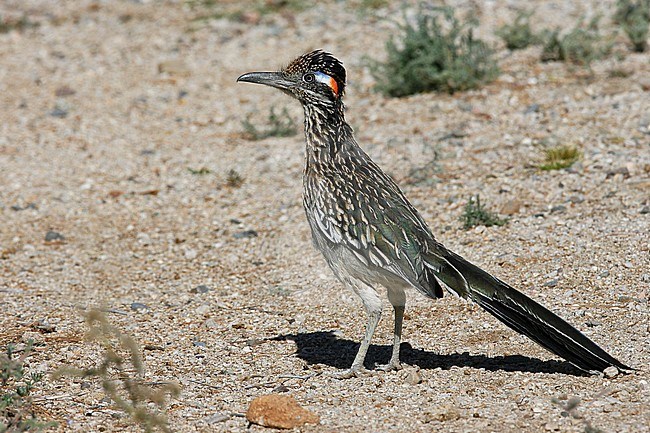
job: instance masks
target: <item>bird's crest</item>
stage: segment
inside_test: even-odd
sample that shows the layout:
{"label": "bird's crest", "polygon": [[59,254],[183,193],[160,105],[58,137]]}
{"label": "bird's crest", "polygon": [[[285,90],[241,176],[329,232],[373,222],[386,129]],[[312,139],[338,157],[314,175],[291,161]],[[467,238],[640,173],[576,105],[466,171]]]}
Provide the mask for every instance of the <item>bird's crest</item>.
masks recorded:
{"label": "bird's crest", "polygon": [[341,62],[329,53],[321,50],[317,50],[304,54],[292,61],[284,70],[285,73],[292,74],[302,74],[310,71],[315,73],[317,80],[326,84],[330,87],[337,96],[341,96],[343,94],[346,82],[346,71]]}

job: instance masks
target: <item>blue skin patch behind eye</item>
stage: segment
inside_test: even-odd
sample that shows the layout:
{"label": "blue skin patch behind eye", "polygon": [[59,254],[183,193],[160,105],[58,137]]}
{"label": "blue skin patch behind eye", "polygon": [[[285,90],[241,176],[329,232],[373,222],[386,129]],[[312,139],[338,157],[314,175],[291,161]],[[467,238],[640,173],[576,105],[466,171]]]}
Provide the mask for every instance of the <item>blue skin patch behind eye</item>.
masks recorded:
{"label": "blue skin patch behind eye", "polygon": [[316,76],[316,81],[317,81],[324,84],[329,85],[331,77],[328,75],[324,73],[320,72],[314,72],[315,78]]}
{"label": "blue skin patch behind eye", "polygon": [[318,72],[314,72],[315,80],[320,83],[322,83],[326,85],[332,90],[334,94],[338,97],[339,92],[338,89],[338,85],[335,79],[328,75],[324,73],[320,72],[316,71]]}

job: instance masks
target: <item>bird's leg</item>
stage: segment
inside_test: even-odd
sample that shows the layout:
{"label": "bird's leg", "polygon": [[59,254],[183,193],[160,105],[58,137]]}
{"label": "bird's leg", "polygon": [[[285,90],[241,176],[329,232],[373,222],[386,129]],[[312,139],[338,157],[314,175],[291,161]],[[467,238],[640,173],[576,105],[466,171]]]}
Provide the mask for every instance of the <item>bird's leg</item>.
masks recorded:
{"label": "bird's leg", "polygon": [[388,297],[394,309],[394,338],[391,358],[388,364],[377,367],[385,371],[400,370],[402,369],[399,357],[403,319],[405,309],[406,297],[405,293],[403,289],[395,289],[391,290],[388,290]]}
{"label": "bird's leg", "polygon": [[335,375],[338,378],[342,379],[361,376],[371,374],[364,366],[364,361],[373,336],[382,314],[382,305],[381,300],[376,292],[372,287],[360,282],[356,284],[351,284],[355,292],[361,299],[367,314],[368,319],[364,336],[354,360],[350,369]]}
{"label": "bird's leg", "polygon": [[392,355],[390,360],[388,364],[379,366],[377,367],[385,371],[401,370],[402,368],[399,357],[400,348],[401,340],[401,334],[403,318],[405,307],[403,306],[395,306],[394,309],[395,318],[394,331],[394,338],[393,342]]}
{"label": "bird's leg", "polygon": [[381,316],[381,310],[368,313],[368,320],[364,337],[357,353],[351,367],[347,370],[336,374],[336,378],[344,379],[354,377],[365,376],[371,374],[364,366],[364,361],[372,338]]}

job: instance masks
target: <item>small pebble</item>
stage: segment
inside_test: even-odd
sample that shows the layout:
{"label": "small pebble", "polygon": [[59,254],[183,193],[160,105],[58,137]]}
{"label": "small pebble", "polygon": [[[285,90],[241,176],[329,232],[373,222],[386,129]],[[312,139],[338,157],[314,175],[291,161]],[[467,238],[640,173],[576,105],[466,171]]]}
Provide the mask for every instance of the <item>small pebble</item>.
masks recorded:
{"label": "small pebble", "polygon": [[56,331],[56,326],[46,322],[43,318],[36,323],[32,325],[32,328],[42,333],[51,333]]}
{"label": "small pebble", "polygon": [[45,339],[43,335],[41,333],[32,331],[27,331],[21,336],[21,341],[26,344],[30,343],[31,341],[33,345],[37,346],[41,346],[45,345]]}
{"label": "small pebble", "polygon": [[66,239],[65,238],[64,236],[57,232],[51,230],[46,233],[45,237],[45,241],[48,242],[62,241]]}
{"label": "small pebble", "polygon": [[606,176],[606,178],[610,178],[615,176],[619,174],[626,178],[630,176],[630,173],[627,167],[618,167],[618,168],[607,171]]}
{"label": "small pebble", "polygon": [[60,97],[64,97],[73,95],[77,92],[76,91],[70,87],[66,85],[65,85],[58,87],[55,91],[55,96]]}
{"label": "small pebble", "polygon": [[530,105],[525,109],[524,114],[529,114],[536,113],[540,111],[540,105],[536,103]]}
{"label": "small pebble", "polygon": [[553,422],[547,422],[544,427],[546,431],[556,431],[560,429],[558,424],[557,424]]}
{"label": "small pebble", "polygon": [[66,118],[68,114],[68,111],[62,108],[57,106],[52,110],[49,113],[50,116],[58,118]]}
{"label": "small pebble", "polygon": [[137,302],[134,302],[130,304],[130,308],[135,311],[146,310],[150,308],[145,304]]}
{"label": "small pebble", "polygon": [[203,304],[196,308],[196,313],[200,315],[204,315],[210,312],[210,305],[206,304]]}
{"label": "small pebble", "polygon": [[649,206],[645,205],[647,206],[642,207],[640,211],[640,214],[646,215],[644,214],[650,214],[650,206]]}
{"label": "small pebble", "polygon": [[233,238],[239,239],[257,237],[258,233],[254,230],[248,230],[240,232],[233,234]]}
{"label": "small pebble", "polygon": [[290,389],[286,386],[283,384],[281,384],[273,388],[272,392],[275,393],[285,393],[290,391]]}
{"label": "small pebble", "polygon": [[557,206],[553,206],[550,211],[552,214],[555,213],[562,213],[566,212],[566,206],[562,205],[555,205]]}
{"label": "small pebble", "polygon": [[209,329],[214,329],[219,327],[219,326],[215,320],[211,318],[212,319],[209,319],[204,322],[204,326]]}
{"label": "small pebble", "polygon": [[422,383],[422,378],[419,369],[415,368],[413,369],[409,369],[404,379],[405,383],[409,384],[410,385],[416,385]]}
{"label": "small pebble", "polygon": [[211,289],[206,285],[200,285],[195,287],[190,290],[191,293],[201,294],[208,293]]}
{"label": "small pebble", "polygon": [[151,243],[151,239],[149,235],[145,233],[141,232],[136,235],[136,239],[139,240],[137,241],[143,245],[150,245]]}
{"label": "small pebble", "polygon": [[204,421],[208,424],[214,424],[226,421],[231,418],[231,414],[215,414],[205,418],[204,417]]}
{"label": "small pebble", "polygon": [[608,378],[612,378],[616,377],[619,373],[619,372],[618,368],[614,366],[610,366],[605,369],[603,373],[604,373],[604,376]]}
{"label": "small pebble", "polygon": [[547,287],[553,287],[557,286],[558,282],[558,279],[552,279],[552,280],[545,282],[543,285]]}
{"label": "small pebble", "polygon": [[33,209],[36,210],[37,208],[36,204],[32,202],[31,202],[26,205],[27,206],[14,205],[10,206],[11,209],[15,211],[20,211],[29,209]]}

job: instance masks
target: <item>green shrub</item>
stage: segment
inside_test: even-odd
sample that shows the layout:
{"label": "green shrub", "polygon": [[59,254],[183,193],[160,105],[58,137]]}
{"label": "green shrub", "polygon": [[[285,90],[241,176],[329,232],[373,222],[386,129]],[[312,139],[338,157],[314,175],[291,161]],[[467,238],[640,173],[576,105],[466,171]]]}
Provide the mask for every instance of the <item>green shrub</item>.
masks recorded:
{"label": "green shrub", "polygon": [[501,26],[496,32],[497,36],[504,40],[507,48],[511,50],[523,49],[531,45],[537,44],[541,42],[541,37],[533,32],[530,26],[530,18],[534,12],[520,12],[515,19],[514,23]]}
{"label": "green shrub", "polygon": [[620,24],[632,43],[634,51],[638,52],[642,52],[646,50],[650,27],[650,0],[617,0],[617,8],[614,17],[615,21]]}
{"label": "green shrub", "polygon": [[268,119],[268,128],[260,129],[250,122],[250,116],[241,122],[244,130],[244,135],[247,139],[254,140],[261,140],[270,137],[284,137],[296,135],[298,131],[296,123],[290,116],[285,106],[279,116],[275,112],[275,108],[271,107]]}
{"label": "green shrub", "polygon": [[25,16],[21,16],[20,18],[14,19],[6,17],[0,16],[0,33],[7,33],[13,30],[22,31],[26,29],[34,27],[38,27],[39,23],[34,23]]}
{"label": "green shrub", "polygon": [[451,93],[479,87],[483,84],[494,80],[499,73],[493,50],[483,41],[474,37],[473,30],[477,23],[475,19],[462,22],[455,18],[452,8],[433,8],[427,11],[421,6],[415,24],[408,22],[400,27],[402,34],[397,41],[393,36],[386,44],[388,58],[385,63],[373,62],[370,69],[377,80],[376,90],[390,96],[400,97],[418,93],[434,91]]}
{"label": "green shrub", "polygon": [[25,374],[24,362],[33,349],[31,340],[22,351],[22,355],[16,356],[17,351],[14,345],[8,344],[4,352],[0,354],[0,432],[14,432],[39,431],[58,425],[53,422],[46,422],[39,420],[34,410],[31,393],[34,388],[44,377],[44,373],[35,373]]}
{"label": "green shrub", "polygon": [[541,56],[541,60],[545,62],[550,61],[562,61],[585,66],[589,66],[591,62],[600,58],[608,54],[611,49],[611,43],[605,42],[600,34],[598,30],[598,17],[585,26],[579,22],[570,32],[565,35],[561,36],[559,28],[545,36],[546,41]]}
{"label": "green shrub", "polygon": [[488,227],[491,226],[501,226],[506,224],[508,220],[498,217],[496,214],[489,211],[481,204],[479,195],[470,198],[465,206],[461,219],[464,229],[469,229],[481,225]]}
{"label": "green shrub", "polygon": [[545,161],[538,167],[542,170],[557,170],[567,168],[574,164],[581,157],[581,153],[575,146],[565,145],[553,147],[545,150]]}

